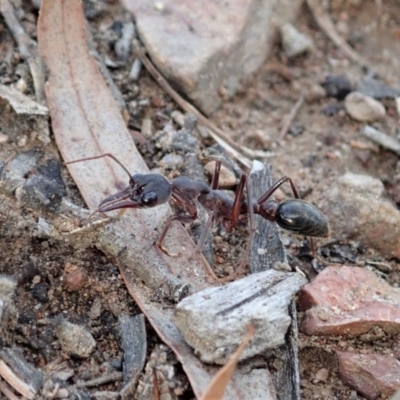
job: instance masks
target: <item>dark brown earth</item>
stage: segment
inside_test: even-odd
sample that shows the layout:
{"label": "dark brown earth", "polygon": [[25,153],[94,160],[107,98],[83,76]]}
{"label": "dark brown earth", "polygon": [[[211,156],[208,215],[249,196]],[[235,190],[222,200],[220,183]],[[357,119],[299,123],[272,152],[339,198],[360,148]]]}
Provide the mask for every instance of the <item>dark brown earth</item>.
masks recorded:
{"label": "dark brown earth", "polygon": [[[300,134],[289,133],[282,139],[278,139],[283,119],[299,98],[302,87],[323,81],[327,74],[346,74],[354,83],[364,74],[318,28],[305,6],[296,27],[311,36],[316,44],[316,52],[290,60],[284,57],[278,42],[272,55],[258,73],[247,79],[233,99],[227,99],[220,110],[211,118],[217,126],[234,131],[234,141],[252,149],[270,152],[270,157],[265,161],[272,164],[275,177],[288,175],[296,182],[302,195],[309,201],[330,185],[334,179],[349,171],[379,178],[385,184],[387,198],[400,205],[400,163],[397,155],[370,142],[359,134],[362,124],[352,120],[343,109],[330,117],[322,110],[333,104],[344,105],[341,101],[326,97],[312,103],[306,102],[292,124],[292,131]],[[66,361],[75,372],[74,379],[90,380],[105,371],[121,370],[122,354],[117,317],[122,314],[137,315],[139,309],[127,292],[116,265],[97,250],[76,251],[65,244],[22,235],[15,239],[10,233],[18,227],[8,225],[6,219],[0,224],[0,273],[18,276],[18,284],[15,300],[16,314],[1,331],[0,346],[17,346],[31,364],[42,367],[55,360]],[[395,0],[384,2],[380,16],[381,26],[375,35],[369,35],[368,26],[377,22],[377,1],[356,2],[331,1],[331,16],[339,25],[357,51],[367,59],[374,70],[385,71],[385,81],[392,86],[400,87],[398,68],[400,61],[400,6]],[[382,333],[369,340],[340,337],[310,337],[300,333],[301,390],[303,399],[361,399],[340,380],[335,349],[386,354],[396,347],[398,358],[400,338]],[[156,149],[153,139],[146,138],[139,133],[144,118],[151,118],[156,128],[161,128],[173,110],[179,109],[146,72],[142,72],[136,84],[126,79],[133,58],[132,54],[127,64],[110,66],[110,72],[128,107],[130,128],[140,152],[150,169],[157,168],[169,178],[180,174],[174,167],[163,169],[160,159],[166,155]],[[104,59],[115,60],[113,45],[118,37],[119,22],[124,21],[123,11],[117,1],[85,2],[85,10],[98,52]],[[47,320],[60,314],[68,317],[68,321],[85,324],[96,340],[96,349],[88,359],[74,359],[63,353]],[[325,248],[320,253],[328,259],[333,255],[340,262],[375,260],[391,266],[390,272],[376,272],[396,288],[400,283],[400,264],[394,260],[385,259],[372,248],[365,248],[361,242],[341,241]],[[0,19],[0,83],[8,85],[19,81],[22,70],[28,70],[21,60],[17,47],[4,23]],[[245,241],[240,230],[234,235],[216,231],[216,273],[224,274],[240,255]],[[49,157],[60,159],[54,142],[46,146],[28,136],[26,145],[20,140],[0,144],[0,160],[7,161],[22,151],[39,147]],[[179,364],[172,354],[168,353],[168,363],[176,368],[172,398],[194,398]],[[399,139],[398,121],[399,117],[393,100],[383,100],[388,116],[375,126]],[[38,12],[29,1],[18,2],[25,30],[35,39]],[[285,235],[292,263],[310,273],[309,257],[297,257],[303,245],[299,239]],[[87,277],[82,288],[72,292],[65,284],[65,273],[72,265],[86,270]],[[64,167],[62,173],[69,199],[80,206],[84,204]],[[148,356],[161,342],[148,324]],[[209,138],[198,137],[201,142],[201,157],[207,154],[207,148],[215,143]],[[98,390],[117,390],[121,382],[102,385]],[[28,95],[34,94],[29,74],[25,73]],[[277,193],[278,200],[290,194],[285,188]],[[94,306],[102,308],[99,315],[92,312]],[[286,70],[286,74],[278,73],[277,69]]]}

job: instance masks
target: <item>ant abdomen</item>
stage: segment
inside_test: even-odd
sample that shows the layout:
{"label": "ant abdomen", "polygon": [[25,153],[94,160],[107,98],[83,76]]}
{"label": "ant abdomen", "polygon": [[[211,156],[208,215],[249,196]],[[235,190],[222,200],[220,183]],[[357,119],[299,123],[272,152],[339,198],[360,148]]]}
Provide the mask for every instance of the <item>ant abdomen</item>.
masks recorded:
{"label": "ant abdomen", "polygon": [[329,225],[324,215],[313,205],[305,201],[298,199],[289,199],[280,203],[276,209],[275,218],[275,222],[282,228],[297,234],[313,237],[329,237]]}

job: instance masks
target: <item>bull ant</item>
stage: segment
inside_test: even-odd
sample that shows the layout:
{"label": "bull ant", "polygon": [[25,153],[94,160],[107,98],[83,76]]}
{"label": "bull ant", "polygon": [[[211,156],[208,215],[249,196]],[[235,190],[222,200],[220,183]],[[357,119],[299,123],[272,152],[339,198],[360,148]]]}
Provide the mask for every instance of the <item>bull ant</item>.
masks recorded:
{"label": "bull ant", "polygon": [[[124,189],[104,199],[91,215],[119,209],[156,207],[171,200],[185,209],[187,214],[170,216],[155,244],[163,252],[171,256],[163,246],[164,240],[173,221],[188,223],[195,221],[198,215],[197,202],[208,212],[209,218],[202,232],[196,247],[196,252],[201,253],[208,230],[213,224],[220,223],[227,232],[232,232],[239,222],[250,221],[250,235],[242,261],[231,279],[240,274],[246,265],[252,239],[255,231],[254,214],[258,214],[265,219],[276,223],[282,228],[293,233],[310,237],[329,237],[329,225],[324,215],[312,204],[300,199],[298,192],[291,178],[285,176],[276,181],[268,190],[257,199],[251,198],[250,181],[247,175],[243,172],[233,199],[223,191],[218,190],[221,162],[217,160],[211,186],[202,181],[192,179],[186,176],[180,176],[168,181],[163,175],[150,173],[131,175],[127,168],[112,154],[108,153],[102,155],[66,162],[67,164],[109,157],[119,164],[129,176],[129,185]],[[275,191],[286,182],[290,184],[294,197],[283,201],[279,203],[271,198]],[[244,194],[246,187],[246,197]]]}

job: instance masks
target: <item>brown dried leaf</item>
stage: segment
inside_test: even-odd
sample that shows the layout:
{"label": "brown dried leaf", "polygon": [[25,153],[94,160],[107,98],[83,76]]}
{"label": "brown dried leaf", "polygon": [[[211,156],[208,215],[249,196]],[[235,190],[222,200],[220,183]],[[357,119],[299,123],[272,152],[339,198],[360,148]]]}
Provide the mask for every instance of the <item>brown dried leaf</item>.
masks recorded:
{"label": "brown dried leaf", "polygon": [[[132,173],[147,173],[148,169],[137,150],[122,119],[117,105],[103,79],[96,62],[91,56],[88,49],[84,18],[80,2],[76,0],[44,0],[42,4],[38,27],[39,48],[50,72],[50,78],[46,85],[46,93],[52,120],[52,125],[57,144],[65,161],[109,153],[117,157]],[[192,281],[194,276],[204,284],[204,270],[201,258],[193,256],[193,243],[179,224],[173,227],[166,244],[172,253],[186,253],[188,256],[172,259],[161,254],[153,248],[144,251],[154,237],[154,233],[171,212],[167,204],[152,209],[128,210],[119,222],[134,238],[135,244],[143,251],[143,257],[150,257],[167,267],[176,274],[188,275]],[[106,157],[100,159],[68,165],[68,168],[82,195],[90,209],[96,208],[101,200],[127,185],[128,177],[114,161]]]}
{"label": "brown dried leaf", "polygon": [[234,354],[224,367],[222,367],[214,377],[209,385],[206,390],[201,397],[200,400],[218,400],[222,399],[228,385],[232,377],[241,354],[250,341],[254,334],[254,328],[251,324],[248,329],[248,332],[243,341]]}
{"label": "brown dried leaf", "polygon": [[[80,0],[43,0],[38,25],[39,48],[51,75],[45,89],[52,120],[52,128],[60,151],[65,161],[108,153],[115,155],[132,173],[147,173],[147,168],[136,149],[117,107],[88,48],[84,17]],[[186,344],[173,321],[173,310],[168,302],[153,301],[154,291],[159,290],[164,282],[172,276],[177,280],[189,285],[193,292],[211,285],[205,274],[202,260],[195,254],[193,243],[180,224],[174,225],[165,244],[172,253],[183,253],[179,258],[167,257],[148,245],[156,228],[160,226],[170,212],[168,204],[148,210],[128,210],[120,221],[113,223],[116,228],[113,232],[124,232],[124,236],[114,238],[124,242],[124,247],[119,254],[120,270],[128,290],[163,341],[171,347],[181,362],[197,396],[203,392],[216,372],[216,368],[202,364]],[[126,186],[127,177],[118,165],[108,158],[68,165],[69,170],[89,208],[94,209],[102,199]],[[263,394],[269,389],[267,384],[261,383],[257,373],[261,370],[241,372],[239,367],[232,382],[228,385],[226,399],[263,398]],[[104,231],[99,233],[99,242],[108,234]],[[246,387],[245,395],[239,391],[241,387]],[[101,249],[109,254],[103,243]]]}

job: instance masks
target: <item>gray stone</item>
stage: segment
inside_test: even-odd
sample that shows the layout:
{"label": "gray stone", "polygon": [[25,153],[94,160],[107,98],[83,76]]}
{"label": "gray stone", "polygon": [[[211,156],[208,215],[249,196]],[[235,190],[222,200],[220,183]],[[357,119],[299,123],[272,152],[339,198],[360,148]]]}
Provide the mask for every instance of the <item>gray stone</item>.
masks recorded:
{"label": "gray stone", "polygon": [[377,79],[374,79],[370,77],[363,77],[357,82],[356,89],[357,91],[365,95],[372,97],[376,99],[389,98],[394,98],[400,96],[400,90],[387,85],[383,82]]}
{"label": "gray stone", "polygon": [[84,326],[71,323],[61,317],[62,318],[57,318],[54,322],[56,326],[56,333],[62,349],[65,353],[71,356],[76,356],[82,358],[87,358],[91,354],[95,347],[96,343],[93,337],[86,327]]}
{"label": "gray stone", "polygon": [[205,1],[166,0],[158,2],[150,2],[146,0],[123,0],[124,7],[134,14],[138,33],[154,63],[166,78],[206,114],[211,114],[221,105],[221,94],[230,96],[234,94],[241,79],[249,75],[262,65],[271,49],[276,28],[296,17],[301,4],[301,0],[241,0],[226,2],[221,0]]}
{"label": "gray stone", "polygon": [[220,287],[210,288],[187,297],[178,304],[175,313],[175,321],[186,342],[191,346],[200,357],[202,361],[209,363],[224,364],[228,361],[241,343],[247,331],[247,327],[251,324],[256,328],[253,338],[242,354],[240,360],[246,359],[263,352],[268,349],[277,347],[285,343],[285,336],[291,321],[288,310],[292,297],[306,281],[301,275],[294,273],[285,273],[272,270],[253,274],[245,278]]}
{"label": "gray stone", "polygon": [[337,238],[346,238],[359,241],[379,251],[387,257],[393,257],[400,258],[400,212],[396,207],[384,198],[384,186],[380,180],[367,176],[347,173],[331,183],[327,189],[321,189],[320,192],[323,199],[318,202],[321,210],[330,222],[331,236]]}
{"label": "gray stone", "polygon": [[66,195],[66,190],[63,181],[61,177],[60,164],[57,160],[49,160],[37,168],[36,174],[28,178],[23,185],[23,186],[16,189],[16,195],[17,199],[32,208],[44,211],[58,211],[61,203],[62,197]]}
{"label": "gray stone", "polygon": [[281,34],[282,46],[285,53],[289,58],[295,57],[309,51],[313,50],[314,46],[312,39],[308,36],[300,32],[290,23],[285,23],[281,28]]}
{"label": "gray stone", "polygon": [[16,140],[17,136],[28,135],[33,131],[38,132],[38,138],[45,144],[50,143],[49,132],[49,126],[48,122],[49,116],[49,110],[44,106],[34,101],[17,90],[11,87],[0,85],[0,130],[5,134],[9,136],[12,140]]}
{"label": "gray stone", "polygon": [[23,153],[19,153],[15,158],[8,163],[1,169],[0,180],[0,185],[3,190],[8,193],[13,193],[17,188],[22,186],[26,181],[25,176],[36,166],[39,159],[43,154],[39,151],[32,150]]}
{"label": "gray stone", "polygon": [[9,311],[13,312],[14,308],[12,304],[14,295],[17,285],[17,281],[13,276],[7,275],[0,275],[0,323],[4,315],[8,314]]}

